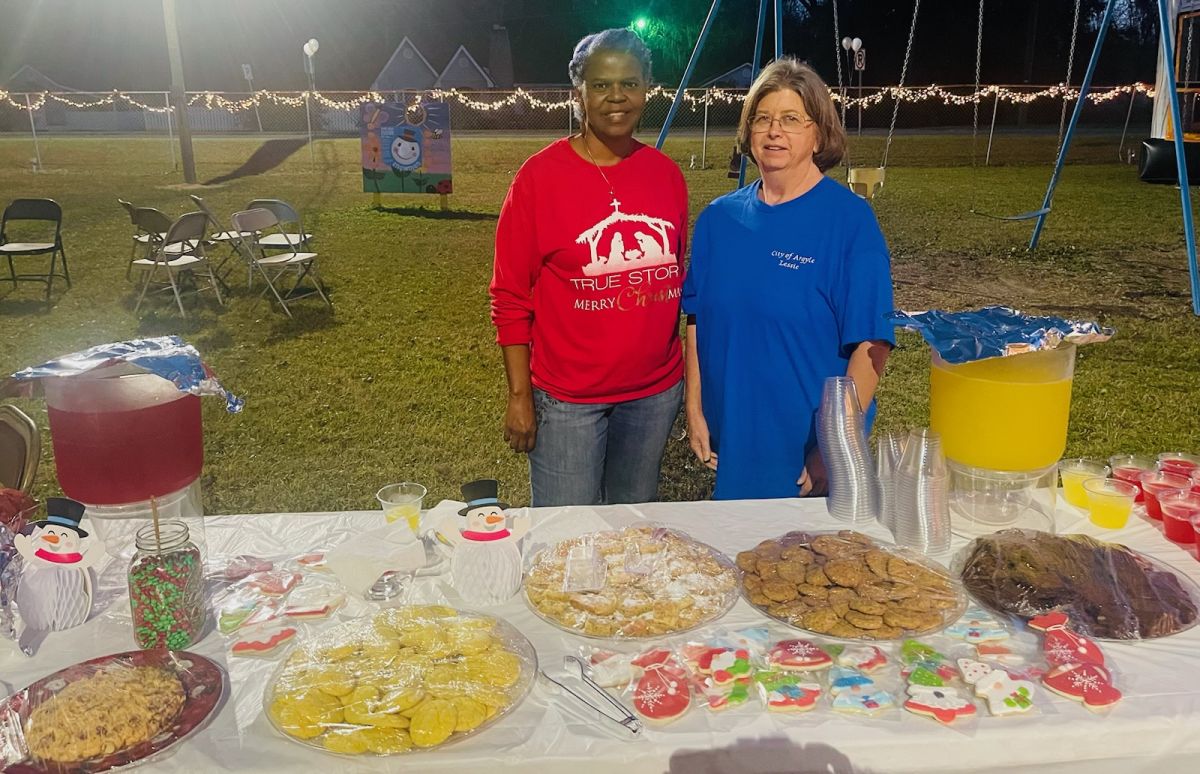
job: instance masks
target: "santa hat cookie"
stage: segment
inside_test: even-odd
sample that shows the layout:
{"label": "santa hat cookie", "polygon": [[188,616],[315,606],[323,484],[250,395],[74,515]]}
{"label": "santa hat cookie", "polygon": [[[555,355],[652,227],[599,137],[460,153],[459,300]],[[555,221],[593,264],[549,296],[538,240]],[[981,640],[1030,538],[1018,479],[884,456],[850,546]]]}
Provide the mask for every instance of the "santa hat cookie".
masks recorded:
{"label": "santa hat cookie", "polygon": [[848,646],[838,654],[836,661],[839,666],[851,668],[864,672],[873,672],[888,664],[888,659],[882,650],[875,646],[869,645],[865,646]]}
{"label": "santa hat cookie", "polygon": [[773,668],[790,671],[809,671],[818,670],[830,666],[833,662],[828,653],[810,641],[802,639],[791,639],[777,642],[768,654],[769,665]]}
{"label": "santa hat cookie", "polygon": [[977,711],[973,702],[961,696],[953,687],[937,687],[915,684],[910,684],[907,690],[910,698],[903,705],[905,709],[916,714],[931,717],[944,724],[948,725],[961,718],[974,716]]}

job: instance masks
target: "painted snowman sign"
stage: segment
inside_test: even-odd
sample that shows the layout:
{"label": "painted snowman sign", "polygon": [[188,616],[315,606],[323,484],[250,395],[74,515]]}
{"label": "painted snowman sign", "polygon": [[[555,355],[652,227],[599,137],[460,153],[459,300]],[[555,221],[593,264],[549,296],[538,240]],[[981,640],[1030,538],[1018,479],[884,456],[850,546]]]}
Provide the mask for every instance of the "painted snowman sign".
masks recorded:
{"label": "painted snowman sign", "polygon": [[47,519],[28,524],[14,539],[14,544],[26,562],[16,591],[16,603],[27,628],[43,631],[59,631],[83,624],[91,610],[94,582],[91,566],[96,552],[89,552],[88,533],[78,526],[86,506],[69,498],[47,498]]}
{"label": "painted snowman sign", "polygon": [[443,534],[454,546],[451,562],[452,586],[467,604],[490,605],[506,601],[519,590],[522,576],[522,556],[517,544],[530,527],[529,515],[507,516],[504,512],[509,506],[498,499],[499,482],[493,478],[471,481],[461,487],[466,506],[457,512],[460,520],[453,528],[444,530]]}

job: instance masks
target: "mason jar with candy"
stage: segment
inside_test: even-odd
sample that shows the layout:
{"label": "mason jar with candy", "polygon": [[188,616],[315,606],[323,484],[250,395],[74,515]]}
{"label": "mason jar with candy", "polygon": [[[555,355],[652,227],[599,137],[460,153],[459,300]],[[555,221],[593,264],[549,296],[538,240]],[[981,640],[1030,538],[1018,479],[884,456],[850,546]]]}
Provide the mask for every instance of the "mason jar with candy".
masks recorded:
{"label": "mason jar with candy", "polygon": [[186,648],[200,639],[206,618],[206,607],[203,592],[203,563],[200,551],[191,541],[187,526],[180,521],[166,521],[157,526],[149,525],[136,532],[136,551],[130,565],[128,577],[135,640],[140,649],[163,648],[174,650]]}

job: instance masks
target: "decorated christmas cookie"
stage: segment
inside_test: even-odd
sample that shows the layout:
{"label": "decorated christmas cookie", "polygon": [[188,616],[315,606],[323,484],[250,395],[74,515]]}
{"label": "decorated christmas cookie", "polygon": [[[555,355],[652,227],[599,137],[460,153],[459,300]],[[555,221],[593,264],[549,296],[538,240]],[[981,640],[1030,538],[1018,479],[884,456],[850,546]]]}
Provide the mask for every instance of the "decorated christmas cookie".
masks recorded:
{"label": "decorated christmas cookie", "polygon": [[997,716],[1023,713],[1032,709],[1035,684],[1026,680],[1014,679],[1001,669],[992,671],[974,684],[975,694],[987,701],[990,714]]}
{"label": "decorated christmas cookie", "polygon": [[245,578],[246,585],[259,591],[264,594],[275,596],[283,596],[290,592],[302,579],[301,574],[283,571],[276,570],[264,572],[254,573]]}
{"label": "decorated christmas cookie", "polygon": [[761,688],[764,702],[770,712],[804,712],[814,709],[821,694],[821,686],[814,682],[809,682],[797,675],[782,671],[761,673],[754,678]]}
{"label": "decorated christmas cookie", "polygon": [[590,658],[589,672],[591,679],[599,685],[606,688],[617,688],[626,686],[640,678],[643,672],[642,667],[634,665],[633,657],[609,651],[596,651]]}
{"label": "decorated christmas cookie", "polygon": [[296,628],[289,626],[278,627],[256,628],[245,632],[236,639],[231,648],[233,654],[239,656],[270,656],[292,639],[297,632]]}
{"label": "decorated christmas cookie", "polygon": [[728,685],[736,680],[748,678],[751,673],[750,659],[749,651],[745,649],[722,649],[721,651],[710,655],[706,662],[701,664],[701,671],[711,675],[714,684],[718,686]]}
{"label": "decorated christmas cookie", "polygon": [[830,673],[830,693],[833,698],[832,707],[835,711],[862,714],[873,714],[895,706],[894,698],[887,692],[880,689],[872,678],[854,668],[836,667]]}
{"label": "decorated christmas cookie", "polygon": [[1074,663],[1091,664],[1103,667],[1106,661],[1098,645],[1088,638],[1068,628],[1069,620],[1066,614],[1056,611],[1029,620],[1030,628],[1044,631],[1043,651],[1047,662],[1053,666]]}
{"label": "decorated christmas cookie", "polygon": [[950,724],[960,718],[973,716],[977,712],[974,703],[960,695],[955,689],[947,687],[933,687],[913,684],[908,687],[909,698],[904,704],[905,709],[916,714],[929,716],[944,724]]}
{"label": "decorated christmas cookie", "polygon": [[1121,700],[1123,694],[1112,685],[1111,675],[1102,665],[1086,664],[1064,664],[1053,667],[1042,679],[1043,684],[1047,689],[1071,699],[1082,702],[1085,707],[1092,711],[1102,711],[1114,705]]}
{"label": "decorated christmas cookie", "polygon": [[832,659],[825,651],[808,640],[800,639],[791,639],[778,642],[769,652],[768,660],[772,668],[797,671],[809,671],[822,669],[832,664]]}
{"label": "decorated christmas cookie", "polygon": [[975,643],[1006,640],[1010,636],[1008,630],[998,621],[988,613],[978,608],[972,607],[957,622],[944,630],[944,634],[953,637],[958,637],[970,643]]}
{"label": "decorated christmas cookie", "polygon": [[881,668],[888,663],[887,657],[882,650],[875,646],[868,645],[864,646],[853,646],[847,647],[839,653],[836,660],[838,665],[855,669],[865,672],[871,672]]}
{"label": "decorated christmas cookie", "polygon": [[976,653],[979,658],[991,660],[1006,664],[1018,664],[1024,662],[1024,658],[1012,650],[1010,646],[1004,643],[998,642],[981,642],[976,645]]}
{"label": "decorated christmas cookie", "polygon": [[658,724],[667,724],[677,719],[687,712],[691,703],[691,696],[687,680],[660,664],[655,664],[648,667],[638,682],[634,692],[633,702],[634,710],[649,723]]}
{"label": "decorated christmas cookie", "polygon": [[225,579],[231,581],[241,580],[254,573],[271,571],[275,566],[272,561],[248,555],[240,555],[233,558],[226,567],[224,573]]}
{"label": "decorated christmas cookie", "polygon": [[970,685],[975,685],[989,675],[995,669],[991,665],[971,659],[961,658],[956,661],[964,682]]}
{"label": "decorated christmas cookie", "polygon": [[917,685],[929,687],[940,687],[944,686],[949,678],[923,666],[919,666],[911,670],[905,675],[910,685]]}

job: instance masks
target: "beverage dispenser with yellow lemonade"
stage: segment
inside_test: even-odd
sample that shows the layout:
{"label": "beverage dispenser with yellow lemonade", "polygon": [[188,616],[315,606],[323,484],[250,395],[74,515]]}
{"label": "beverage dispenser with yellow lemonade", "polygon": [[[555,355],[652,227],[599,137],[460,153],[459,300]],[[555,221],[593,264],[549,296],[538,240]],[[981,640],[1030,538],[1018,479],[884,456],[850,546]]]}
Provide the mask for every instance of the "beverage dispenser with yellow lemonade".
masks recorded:
{"label": "beverage dispenser with yellow lemonade", "polygon": [[948,467],[952,526],[956,533],[972,537],[1012,526],[1053,531],[1057,484],[1056,466],[1066,447],[1077,344],[1108,339],[1114,331],[1095,325],[1045,317],[1031,317],[1000,306],[969,312],[893,313],[894,323],[919,331],[932,347],[930,379],[930,427],[941,436]]}

